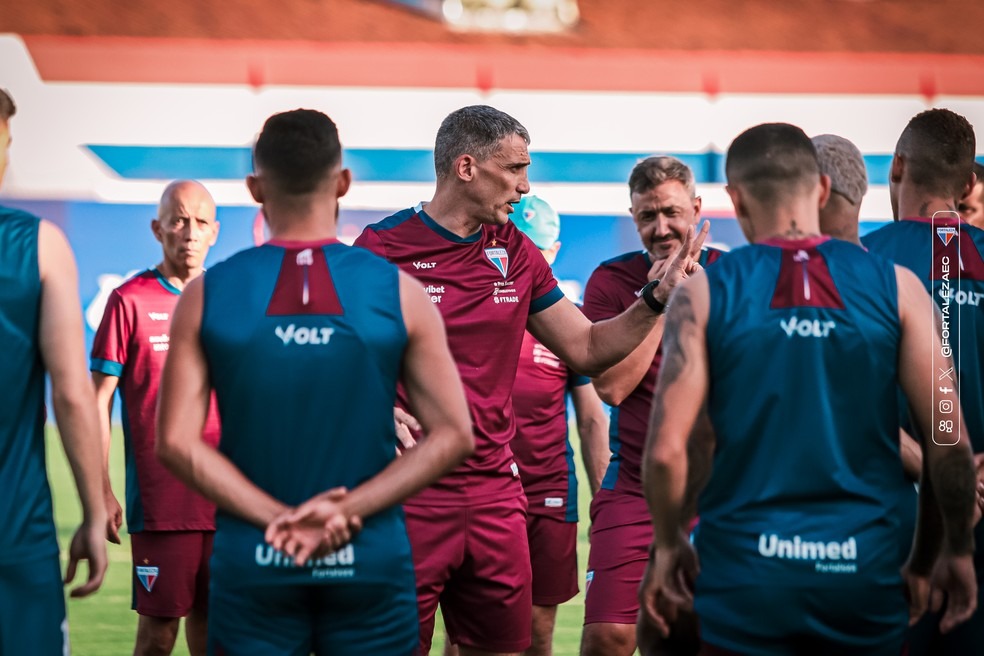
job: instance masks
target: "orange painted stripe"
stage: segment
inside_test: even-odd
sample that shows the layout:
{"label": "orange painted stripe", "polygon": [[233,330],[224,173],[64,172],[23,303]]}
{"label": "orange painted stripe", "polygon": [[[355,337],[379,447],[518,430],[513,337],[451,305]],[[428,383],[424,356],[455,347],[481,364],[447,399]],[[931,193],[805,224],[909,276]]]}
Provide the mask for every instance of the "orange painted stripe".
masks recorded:
{"label": "orange painted stripe", "polygon": [[53,81],[269,85],[454,88],[595,91],[733,93],[903,94],[931,98],[938,95],[984,95],[984,56],[969,55],[865,53],[693,52],[616,49],[581,49],[532,46],[389,43],[343,43],[197,40],[114,37],[24,36],[24,40],[44,80]]}

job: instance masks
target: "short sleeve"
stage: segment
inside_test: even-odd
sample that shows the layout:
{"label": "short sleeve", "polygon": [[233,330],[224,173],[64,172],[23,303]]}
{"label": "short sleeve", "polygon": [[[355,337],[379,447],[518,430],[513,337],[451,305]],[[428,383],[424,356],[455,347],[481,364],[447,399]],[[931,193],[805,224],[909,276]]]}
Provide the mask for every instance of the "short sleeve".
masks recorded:
{"label": "short sleeve", "polygon": [[132,331],[132,321],[123,298],[118,289],[112,291],[108,299],[101,322],[94,338],[90,362],[90,370],[117,377],[121,376],[126,363],[128,348]]}
{"label": "short sleeve", "polygon": [[530,268],[532,277],[530,315],[539,312],[553,305],[564,297],[563,292],[560,288],[551,268],[533,242],[524,236],[520,247],[524,250],[525,256],[531,264]]}
{"label": "short sleeve", "polygon": [[355,241],[354,245],[368,250],[383,258],[387,257],[385,245],[376,231],[367,226]]}

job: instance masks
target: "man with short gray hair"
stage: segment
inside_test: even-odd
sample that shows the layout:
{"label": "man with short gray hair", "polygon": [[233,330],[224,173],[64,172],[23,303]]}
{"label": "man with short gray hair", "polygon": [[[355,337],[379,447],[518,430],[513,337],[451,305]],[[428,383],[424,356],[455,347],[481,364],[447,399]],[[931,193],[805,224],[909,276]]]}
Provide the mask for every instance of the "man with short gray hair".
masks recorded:
{"label": "man with short gray hair", "polygon": [[[368,226],[356,241],[418,278],[445,320],[449,343],[467,393],[476,441],[476,453],[459,468],[407,502],[404,506],[414,559],[421,630],[420,654],[429,652],[438,601],[452,642],[459,646],[461,654],[517,654],[531,645],[531,569],[526,523],[526,501],[509,444],[516,430],[511,397],[525,329],[561,360],[583,375],[597,375],[625,357],[647,337],[664,309],[648,284],[628,310],[608,321],[592,324],[563,294],[541,252],[509,219],[522,197],[529,192],[529,133],[513,117],[489,106],[469,106],[451,113],[442,123],[435,143],[437,185],[433,199]],[[678,280],[697,265],[685,254],[675,258],[665,277]],[[406,396],[401,393],[397,403],[406,408]],[[687,242],[697,241],[690,228]]]}

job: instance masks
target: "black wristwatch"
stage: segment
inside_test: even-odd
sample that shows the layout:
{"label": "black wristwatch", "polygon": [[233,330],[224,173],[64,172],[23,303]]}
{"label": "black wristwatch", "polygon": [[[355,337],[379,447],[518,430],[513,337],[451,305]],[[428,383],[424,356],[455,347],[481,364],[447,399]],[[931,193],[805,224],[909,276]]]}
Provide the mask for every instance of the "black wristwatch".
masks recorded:
{"label": "black wristwatch", "polygon": [[666,308],[665,304],[657,300],[654,295],[654,291],[660,283],[660,279],[656,279],[649,282],[639,290],[639,295],[656,315],[664,314]]}

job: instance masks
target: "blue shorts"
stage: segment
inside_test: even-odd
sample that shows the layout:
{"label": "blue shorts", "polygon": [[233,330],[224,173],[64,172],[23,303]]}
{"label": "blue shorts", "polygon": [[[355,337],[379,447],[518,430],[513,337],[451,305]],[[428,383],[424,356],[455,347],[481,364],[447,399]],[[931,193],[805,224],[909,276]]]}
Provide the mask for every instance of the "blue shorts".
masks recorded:
{"label": "blue shorts", "polygon": [[415,587],[411,575],[408,581],[389,583],[310,585],[250,585],[246,583],[227,585],[213,579],[209,592],[208,651],[209,656],[306,656],[310,654],[340,656],[410,656],[416,652],[419,637]]}
{"label": "blue shorts", "polygon": [[699,618],[702,641],[713,647],[750,656],[758,654],[797,656],[801,654],[853,654],[868,656],[897,656],[901,653],[908,621],[908,611],[901,586],[837,586],[818,588],[802,588],[763,584],[745,589],[722,591],[698,591],[695,606]]}
{"label": "blue shorts", "polygon": [[61,656],[67,652],[68,642],[68,630],[62,580],[57,556],[53,556],[17,563],[0,564],[0,654],[28,654],[46,656]]}

